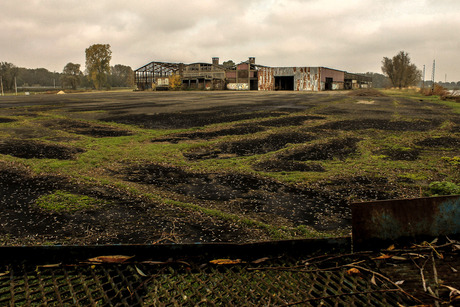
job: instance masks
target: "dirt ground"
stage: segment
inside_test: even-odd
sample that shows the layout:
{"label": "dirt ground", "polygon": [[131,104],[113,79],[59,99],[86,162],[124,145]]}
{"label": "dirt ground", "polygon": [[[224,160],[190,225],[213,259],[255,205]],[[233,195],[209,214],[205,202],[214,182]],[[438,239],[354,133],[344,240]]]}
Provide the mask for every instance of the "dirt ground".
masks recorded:
{"label": "dirt ground", "polygon": [[[73,244],[215,242],[246,242],[297,237],[349,234],[351,218],[349,206],[352,201],[375,200],[418,196],[422,185],[426,185],[429,179],[458,178],[458,167],[446,165],[443,176],[428,168],[417,170],[420,159],[445,161],[460,154],[460,116],[447,107],[418,99],[388,97],[377,92],[354,97],[345,92],[325,94],[282,92],[139,92],[20,96],[0,97],[0,226],[0,245]],[[45,210],[37,205],[39,198],[59,191],[103,201],[104,205],[74,212]],[[402,168],[409,168],[417,175],[401,175]],[[388,140],[396,141],[398,146],[388,145]]]}

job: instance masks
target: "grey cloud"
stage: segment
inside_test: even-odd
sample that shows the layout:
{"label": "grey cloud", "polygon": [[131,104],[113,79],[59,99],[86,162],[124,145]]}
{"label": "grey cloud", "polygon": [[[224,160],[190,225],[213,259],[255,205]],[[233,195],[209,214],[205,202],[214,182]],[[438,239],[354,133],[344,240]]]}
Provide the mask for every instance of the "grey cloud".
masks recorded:
{"label": "grey cloud", "polygon": [[352,1],[288,0],[229,1],[221,0],[186,1],[172,0],[99,1],[89,0],[72,1],[54,0],[24,0],[19,9],[16,2],[1,3],[0,20],[2,45],[0,60],[28,67],[43,67],[59,71],[70,61],[84,64],[84,49],[95,43],[111,43],[113,54],[113,63],[121,63],[136,68],[152,60],[192,62],[197,61],[209,61],[212,56],[239,61],[255,56],[258,63],[276,66],[300,65],[327,66],[359,72],[370,71],[380,72],[380,62],[383,56],[392,56],[400,50],[406,50],[419,67],[431,61],[433,57],[438,57],[440,63],[446,62],[445,69],[449,76],[460,81],[459,63],[455,54],[459,44],[454,34],[460,27],[457,16],[460,11],[460,2],[456,0],[435,1],[427,0],[420,1],[380,0],[373,1],[357,0]]}

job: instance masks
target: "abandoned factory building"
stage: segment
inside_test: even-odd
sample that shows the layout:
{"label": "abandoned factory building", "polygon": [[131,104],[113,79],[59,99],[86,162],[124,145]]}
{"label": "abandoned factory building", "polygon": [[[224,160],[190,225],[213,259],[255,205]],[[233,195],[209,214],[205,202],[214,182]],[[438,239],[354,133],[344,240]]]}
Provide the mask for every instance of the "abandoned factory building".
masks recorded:
{"label": "abandoned factory building", "polygon": [[271,67],[255,64],[255,58],[251,57],[246,61],[230,66],[225,66],[219,63],[219,58],[213,57],[211,63],[193,63],[189,64],[177,63],[151,62],[135,70],[135,82],[139,90],[154,89],[165,89],[169,88],[172,76],[179,76],[182,89],[225,90],[253,90],[268,91],[281,90],[304,91],[322,91],[367,88],[372,87],[372,78],[363,75],[350,73],[340,70],[323,67]]}

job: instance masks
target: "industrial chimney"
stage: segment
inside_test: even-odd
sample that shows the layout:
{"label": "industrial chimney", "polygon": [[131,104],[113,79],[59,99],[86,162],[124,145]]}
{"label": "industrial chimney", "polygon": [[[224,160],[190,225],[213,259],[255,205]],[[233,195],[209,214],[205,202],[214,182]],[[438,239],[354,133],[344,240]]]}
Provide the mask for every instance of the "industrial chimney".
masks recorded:
{"label": "industrial chimney", "polygon": [[213,57],[212,60],[212,64],[215,65],[219,65],[219,57]]}

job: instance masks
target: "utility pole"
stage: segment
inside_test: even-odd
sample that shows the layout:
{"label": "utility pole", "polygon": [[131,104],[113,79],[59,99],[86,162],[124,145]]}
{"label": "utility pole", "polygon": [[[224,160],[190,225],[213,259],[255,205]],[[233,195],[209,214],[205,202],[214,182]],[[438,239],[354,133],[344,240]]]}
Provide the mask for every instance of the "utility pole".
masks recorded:
{"label": "utility pole", "polygon": [[423,65],[423,75],[422,79],[423,77],[422,82],[422,91],[424,89],[425,85],[425,65]]}
{"label": "utility pole", "polygon": [[435,60],[433,60],[432,76],[432,92],[434,91],[435,83]]}
{"label": "utility pole", "polygon": [[14,78],[15,88],[15,93],[17,97],[17,84],[16,77]]}
{"label": "utility pole", "polygon": [[4,96],[3,83],[2,76],[0,76],[1,90],[1,96]]}

